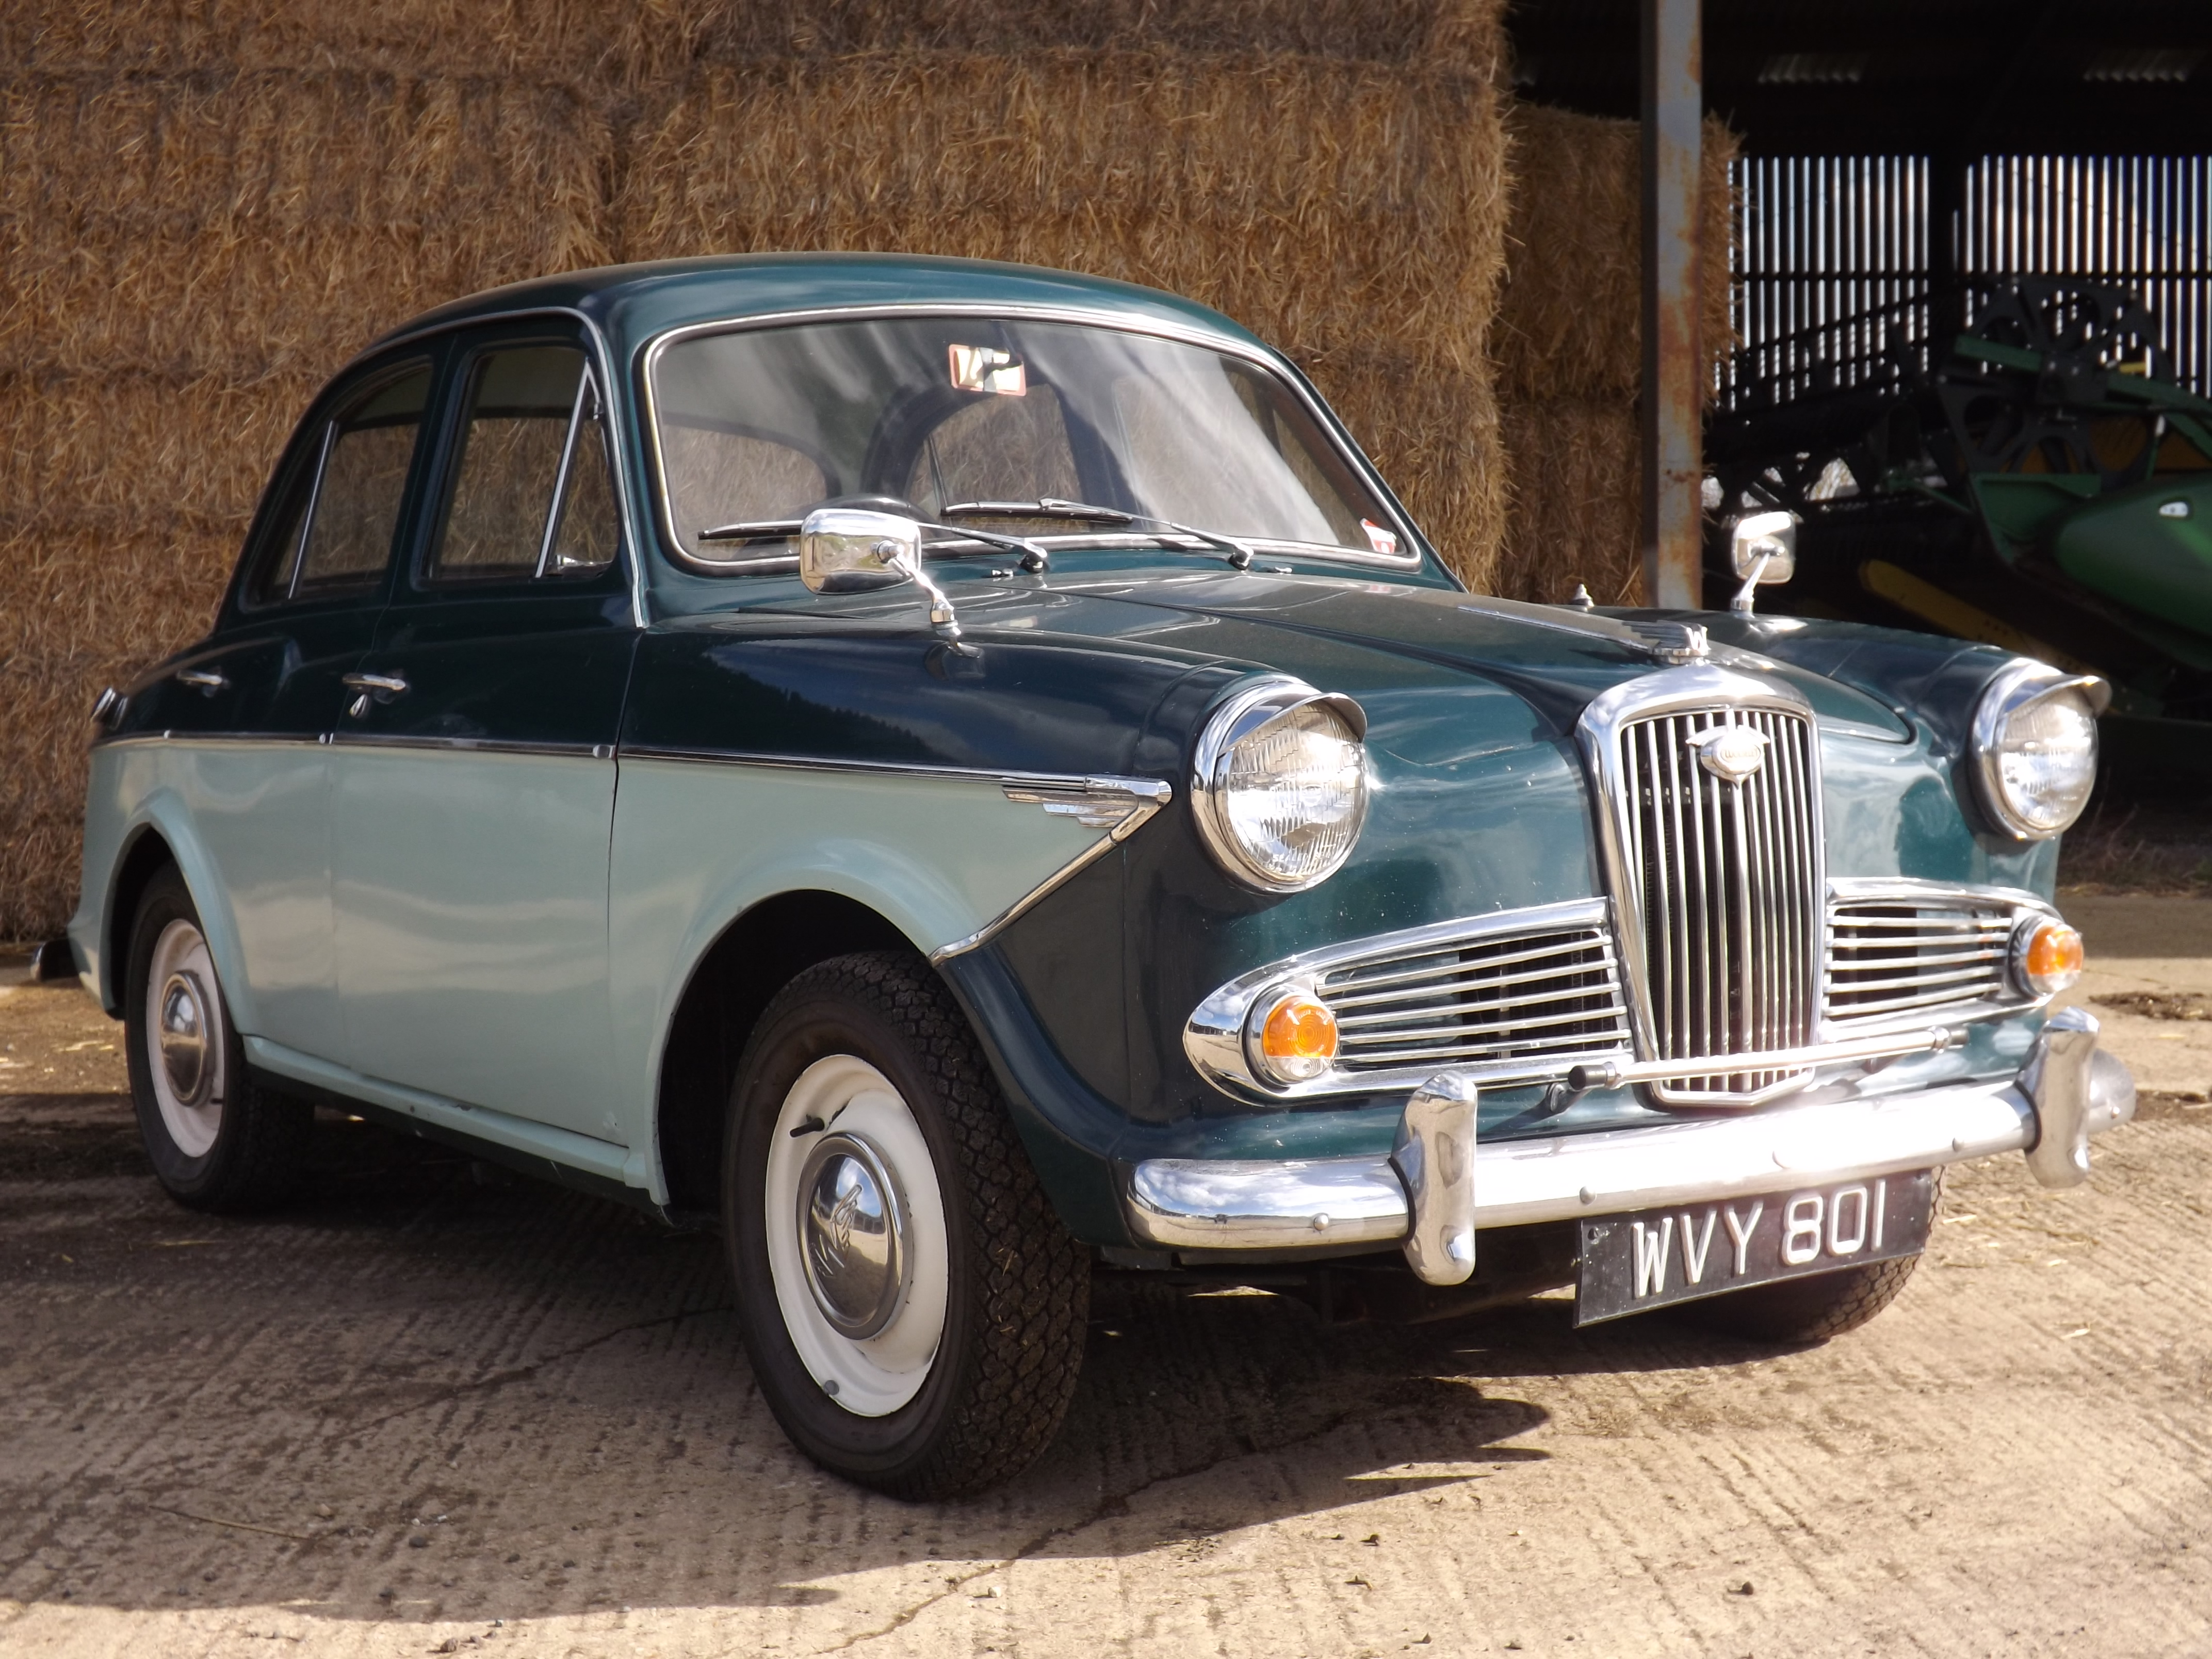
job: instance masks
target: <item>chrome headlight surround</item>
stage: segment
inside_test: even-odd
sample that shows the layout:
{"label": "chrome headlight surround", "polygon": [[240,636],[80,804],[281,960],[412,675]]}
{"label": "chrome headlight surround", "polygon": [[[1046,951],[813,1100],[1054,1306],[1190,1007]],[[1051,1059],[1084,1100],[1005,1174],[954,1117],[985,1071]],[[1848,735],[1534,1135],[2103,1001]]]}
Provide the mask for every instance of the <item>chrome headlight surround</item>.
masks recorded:
{"label": "chrome headlight surround", "polygon": [[[2016,841],[2047,840],[2062,833],[2078,818],[2095,781],[2097,755],[2094,719],[2111,702],[2108,683],[2095,676],[2070,676],[2034,659],[2021,659],[2006,665],[1989,684],[1976,708],[1972,729],[1974,774],[1981,803],[1996,826]],[[2055,802],[2039,807],[2007,774],[2007,762],[2034,754],[2033,737],[2013,737],[2015,721],[2070,702],[2083,714],[2087,741],[2076,766],[2079,777],[2066,783]]]}
{"label": "chrome headlight surround", "polygon": [[[1291,893],[1310,890],[1337,872],[1356,846],[1366,812],[1369,795],[1364,744],[1367,717],[1357,702],[1345,695],[1323,693],[1297,679],[1278,675],[1237,688],[1217,707],[1200,732],[1194,750],[1192,791],[1194,817],[1207,848],[1224,869],[1243,884],[1265,892]],[[1237,763],[1252,757],[1255,745],[1304,711],[1318,711],[1342,726],[1357,756],[1346,795],[1334,819],[1310,819],[1343,826],[1340,842],[1310,867],[1292,867],[1240,828],[1234,808]]]}

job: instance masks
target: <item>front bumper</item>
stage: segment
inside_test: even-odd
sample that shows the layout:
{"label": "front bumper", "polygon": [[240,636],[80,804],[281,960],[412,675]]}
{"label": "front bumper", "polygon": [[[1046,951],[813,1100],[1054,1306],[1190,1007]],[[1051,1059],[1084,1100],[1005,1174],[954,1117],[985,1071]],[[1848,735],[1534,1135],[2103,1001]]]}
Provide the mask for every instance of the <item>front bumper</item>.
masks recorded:
{"label": "front bumper", "polygon": [[[1150,1159],[1128,1169],[1122,1200],[1131,1234],[1139,1243],[1169,1250],[1335,1253],[1402,1243],[1417,1272],[1433,1283],[1461,1283],[1473,1269],[1473,1231],[1718,1200],[1922,1169],[2010,1151],[2027,1151],[2033,1172],[2047,1186],[2073,1185],[2087,1175],[2087,1139],[2133,1117],[2136,1087],[2124,1064],[2095,1048],[2095,1021],[2071,1009],[2052,1018],[2019,1079],[1683,1120],[1662,1125],[1477,1146],[1471,1161],[1427,1153],[1428,1132],[1403,1133],[1391,1158],[1290,1161]],[[1445,1076],[1424,1087],[1408,1107],[1409,1122],[1431,1118],[1468,1093]],[[1465,1255],[1436,1242],[1467,1231]]]}

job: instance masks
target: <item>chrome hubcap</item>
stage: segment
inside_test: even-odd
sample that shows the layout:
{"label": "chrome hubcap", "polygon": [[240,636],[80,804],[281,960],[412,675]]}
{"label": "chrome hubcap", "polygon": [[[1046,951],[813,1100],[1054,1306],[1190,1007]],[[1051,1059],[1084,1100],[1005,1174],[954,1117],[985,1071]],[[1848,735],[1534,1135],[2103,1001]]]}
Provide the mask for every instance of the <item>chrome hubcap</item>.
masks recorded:
{"label": "chrome hubcap", "polygon": [[176,1149],[189,1159],[210,1153],[220,1134],[228,1091],[223,1042],[224,1024],[220,986],[204,936],[192,921],[180,918],[167,923],[158,939],[143,981],[144,1012],[143,1042],[153,1096],[162,1123]]}
{"label": "chrome hubcap", "polygon": [[897,1309],[907,1257],[903,1211],[880,1153],[866,1139],[850,1133],[829,1133],[809,1149],[798,1184],[800,1254],[809,1286],[823,1316],[836,1331],[852,1340],[863,1340],[881,1332]]}
{"label": "chrome hubcap", "polygon": [[197,976],[187,970],[171,974],[161,988],[158,1001],[157,1042],[161,1064],[179,1103],[191,1108],[204,1105],[213,1082],[213,1069],[209,1064],[209,1026],[204,994]]}

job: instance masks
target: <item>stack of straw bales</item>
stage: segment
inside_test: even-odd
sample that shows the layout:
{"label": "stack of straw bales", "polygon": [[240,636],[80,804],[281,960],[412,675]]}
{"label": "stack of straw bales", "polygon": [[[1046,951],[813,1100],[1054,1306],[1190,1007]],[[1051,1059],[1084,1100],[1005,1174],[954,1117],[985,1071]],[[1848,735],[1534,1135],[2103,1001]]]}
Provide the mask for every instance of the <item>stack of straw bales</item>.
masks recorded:
{"label": "stack of straw bales", "polygon": [[[25,0],[0,20],[0,938],[50,933],[74,903],[88,700],[204,630],[264,478],[313,388],[371,337],[428,305],[506,280],[607,261],[771,248],[892,249],[1021,259],[1158,284],[1219,307],[1288,349],[1315,376],[1460,571],[1476,586],[1551,595],[1556,572],[1598,568],[1557,548],[1562,529],[1617,540],[1582,508],[1589,476],[1618,477],[1630,453],[1559,461],[1545,437],[1632,448],[1633,243],[1550,260],[1558,292],[1518,322],[1534,359],[1603,310],[1607,325],[1585,349],[1606,362],[1565,389],[1506,362],[1517,420],[1512,470],[1499,429],[1491,326],[1506,257],[1510,180],[1498,0],[655,0],[611,11],[574,0],[404,0],[355,8],[304,0]],[[1633,197],[1633,150],[1592,161],[1611,190]],[[1508,524],[1509,472],[1544,532],[1530,538]],[[1523,215],[1523,241],[1553,229]]]}
{"label": "stack of straw bales", "polygon": [[[1640,132],[1634,123],[1522,105],[1510,110],[1507,122],[1515,181],[1507,248],[1507,272],[1491,338],[1494,378],[1513,497],[1494,574],[1495,591],[1549,602],[1566,599],[1578,580],[1602,604],[1642,604],[1638,408],[1640,369]],[[1721,122],[1708,119],[1704,137],[1701,226],[1702,349],[1716,362],[1729,347],[1730,197],[1727,174],[1735,143]]]}

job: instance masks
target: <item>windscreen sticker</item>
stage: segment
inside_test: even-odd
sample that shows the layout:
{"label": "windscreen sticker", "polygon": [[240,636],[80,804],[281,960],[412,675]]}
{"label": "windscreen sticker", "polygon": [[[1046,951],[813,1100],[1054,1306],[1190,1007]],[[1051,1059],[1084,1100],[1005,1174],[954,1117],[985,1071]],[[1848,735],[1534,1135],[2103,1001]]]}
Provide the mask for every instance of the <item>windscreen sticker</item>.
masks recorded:
{"label": "windscreen sticker", "polygon": [[962,391],[1014,397],[1026,396],[1025,366],[1007,351],[995,347],[953,344],[949,347],[951,386]]}
{"label": "windscreen sticker", "polygon": [[1379,555],[1394,556],[1398,552],[1398,538],[1395,533],[1364,518],[1359,521],[1373,551]]}

